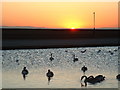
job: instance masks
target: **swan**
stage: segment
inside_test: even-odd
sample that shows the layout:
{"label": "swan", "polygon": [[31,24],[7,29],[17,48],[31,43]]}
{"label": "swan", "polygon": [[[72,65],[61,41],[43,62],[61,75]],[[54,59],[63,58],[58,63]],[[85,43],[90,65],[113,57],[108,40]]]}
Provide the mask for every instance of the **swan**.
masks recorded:
{"label": "swan", "polygon": [[24,80],[26,79],[26,75],[30,73],[28,71],[25,66],[22,71],[22,73]]}
{"label": "swan", "polygon": [[84,75],[87,70],[88,70],[86,66],[84,66],[80,69],[83,71]]}
{"label": "swan", "polygon": [[85,53],[87,51],[85,50],[83,51],[81,51],[81,53]]}
{"label": "swan", "polygon": [[51,55],[50,60],[53,61],[54,59],[52,56],[52,52]]}
{"label": "swan", "polygon": [[73,55],[74,60],[72,61],[74,62],[78,61],[78,58],[75,57],[75,55]]}
{"label": "swan", "polygon": [[[87,84],[88,83],[94,84],[99,83],[105,80],[105,76],[101,75],[95,76],[97,77],[91,76],[88,77],[86,76],[85,75],[81,77],[81,81],[84,79],[82,78],[86,78],[84,80],[85,85],[84,85],[86,88]],[[82,85],[83,85],[83,84],[82,83]]]}
{"label": "swan", "polygon": [[51,71],[50,70],[49,68],[48,71],[46,74],[46,75],[48,78],[48,86],[49,84],[49,83],[51,79],[54,75],[55,74]]}
{"label": "swan", "polygon": [[117,80],[120,81],[120,75],[119,73],[116,77]]}

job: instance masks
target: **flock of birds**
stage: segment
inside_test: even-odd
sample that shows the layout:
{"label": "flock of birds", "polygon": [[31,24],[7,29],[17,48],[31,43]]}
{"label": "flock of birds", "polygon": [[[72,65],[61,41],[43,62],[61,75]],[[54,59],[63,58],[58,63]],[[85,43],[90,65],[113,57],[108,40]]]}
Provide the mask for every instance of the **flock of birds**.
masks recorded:
{"label": "flock of birds", "polygon": [[88,83],[94,84],[99,83],[105,80],[105,76],[101,75],[95,76],[97,77],[91,76],[87,77],[85,74],[86,71],[88,70],[86,66],[84,66],[80,69],[82,70],[84,75],[81,77],[81,82],[83,79],[84,78],[85,78],[84,81],[85,85],[82,84],[82,81],[81,83],[81,87],[85,86],[86,88],[87,84]]}
{"label": "flock of birds", "polygon": [[[94,77],[94,76],[89,76],[89,77],[86,76],[85,73],[88,69],[86,66],[83,66],[81,69],[83,71],[83,75],[80,80],[81,81],[81,87],[87,87],[87,83],[93,84],[93,85],[97,83],[99,83],[105,80],[105,76],[102,75],[98,75]],[[48,79],[48,85],[49,85],[50,81],[53,77],[54,76],[54,73],[50,69],[48,69],[48,72],[46,73],[46,75]],[[23,79],[25,80],[27,75],[29,74],[29,71],[26,69],[26,67],[23,68],[23,70],[22,70]],[[117,75],[116,78],[118,81],[120,81],[120,74]],[[82,83],[82,80],[83,80],[84,84]],[[85,79],[84,78],[85,78]],[[84,79],[84,80],[83,79]]]}
{"label": "flock of birds", "polygon": [[[85,72],[89,69],[85,66],[84,65],[81,69],[82,72],[83,70],[83,75],[80,80],[81,84],[81,87],[87,87],[87,83],[94,84],[99,83],[105,80],[105,76],[101,75],[98,75],[94,77],[95,76],[91,76],[87,77],[85,74]],[[54,76],[54,74],[49,68],[48,71],[46,74],[46,75],[48,79],[48,86],[51,80]],[[23,79],[25,80],[27,75],[30,73],[28,71],[25,66],[22,71]],[[75,55],[74,53],[73,56],[73,62],[79,61],[78,60],[78,59]],[[55,60],[54,59],[52,52],[50,55],[50,59],[49,57],[50,61],[51,61]],[[116,77],[117,80],[120,81],[120,75],[119,73]],[[87,51],[85,50],[83,51],[81,51],[81,53],[85,53]],[[113,55],[113,52],[109,51],[110,54]],[[102,51],[100,50],[97,52],[99,53]],[[84,83],[85,84],[82,83],[83,81]]]}
{"label": "flock of birds", "polygon": [[[88,83],[94,84],[99,83],[105,80],[105,76],[101,75],[98,75],[94,77],[95,76],[88,76],[88,78],[85,74],[85,72],[89,69],[85,66],[84,65],[81,69],[82,72],[83,70],[83,77],[82,75],[80,80],[81,84],[81,87],[86,87],[87,86],[87,82]],[[54,74],[49,68],[48,71],[46,74],[46,75],[48,79],[48,86],[51,80],[54,76]],[[30,73],[29,72],[25,66],[22,71],[22,75],[24,80],[26,80],[26,76]],[[73,62],[75,62],[79,61],[79,60],[74,53],[73,55],[72,53],[73,57]],[[49,60],[51,61],[55,60],[52,53],[50,53],[50,57]],[[114,52],[118,51],[117,50],[116,48],[113,53],[112,51],[108,51],[109,54],[110,52],[110,55],[114,55]],[[120,81],[120,75],[119,73],[116,77],[117,80]],[[88,50],[82,50],[81,53],[84,53]],[[101,51],[102,50],[98,50],[97,53],[99,54]],[[16,61],[18,64],[19,66],[19,60],[16,60]],[[64,52],[69,52],[67,50]],[[83,83],[84,81],[84,85]]]}
{"label": "flock of birds", "polygon": [[[74,64],[75,62],[79,61],[78,57],[73,53],[72,52],[73,60]],[[112,51],[109,50],[108,52],[110,55],[114,55],[114,52],[117,52],[119,50],[115,49],[116,50]],[[55,60],[53,56],[53,53],[50,53],[50,58],[49,59],[51,62]],[[82,53],[83,53],[87,52],[86,48],[85,50],[79,51]],[[19,62],[21,61],[17,60],[16,61],[16,62],[19,66],[21,64]],[[98,54],[103,50],[98,50],[97,53]],[[66,49],[65,52],[68,52]],[[70,53],[71,53],[71,52],[70,51]],[[3,63],[3,62],[2,61],[2,63]]]}

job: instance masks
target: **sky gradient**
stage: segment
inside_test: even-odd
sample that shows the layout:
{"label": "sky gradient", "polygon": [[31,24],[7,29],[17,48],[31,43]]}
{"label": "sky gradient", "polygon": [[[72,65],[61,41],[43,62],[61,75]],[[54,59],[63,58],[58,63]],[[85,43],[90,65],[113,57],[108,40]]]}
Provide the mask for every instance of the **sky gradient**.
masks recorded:
{"label": "sky gradient", "polygon": [[93,12],[96,12],[96,28],[114,28],[118,27],[118,3],[116,2],[2,2],[3,7],[2,8],[2,26],[30,26],[34,27],[53,28],[93,28]]}

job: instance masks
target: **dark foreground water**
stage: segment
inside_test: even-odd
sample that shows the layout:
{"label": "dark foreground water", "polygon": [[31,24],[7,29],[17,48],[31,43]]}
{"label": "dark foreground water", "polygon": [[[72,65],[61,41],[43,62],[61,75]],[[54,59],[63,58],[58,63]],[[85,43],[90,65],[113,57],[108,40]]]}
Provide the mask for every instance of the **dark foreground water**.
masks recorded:
{"label": "dark foreground water", "polygon": [[[88,71],[86,73],[87,76],[93,75],[95,76],[101,74],[106,76],[106,80],[101,83],[99,83],[94,85],[88,84],[87,88],[117,88],[118,86],[118,81],[116,80],[116,76],[118,73],[118,47],[89,47],[87,48],[71,48],[47,49],[40,49],[20,50],[3,50],[2,54],[3,76],[3,80],[2,84],[3,88],[81,88],[80,78],[83,74],[81,70],[79,69],[84,65],[86,65],[88,67]],[[50,85],[49,86],[47,82],[46,71],[47,73],[48,68],[52,70],[53,71],[55,75],[52,79],[50,83]],[[26,79],[27,80],[23,80],[21,73],[21,69],[22,70],[24,66],[26,66],[30,73],[29,74]],[[54,60],[52,61],[49,60],[51,52],[53,55]],[[74,62],[73,61],[73,55],[78,58],[78,61]]]}

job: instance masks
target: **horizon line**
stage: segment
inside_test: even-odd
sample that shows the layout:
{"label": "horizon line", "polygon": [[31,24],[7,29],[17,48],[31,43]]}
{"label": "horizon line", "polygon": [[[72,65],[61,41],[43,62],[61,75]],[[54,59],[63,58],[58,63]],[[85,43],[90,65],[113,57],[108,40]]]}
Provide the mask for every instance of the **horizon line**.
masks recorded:
{"label": "horizon line", "polygon": [[[38,29],[73,29],[71,28],[53,28],[41,27],[28,26],[0,26],[0,28],[25,28]],[[94,28],[97,29],[120,29],[120,27],[102,27],[100,28]],[[95,29],[93,28],[74,28],[77,29]]]}

